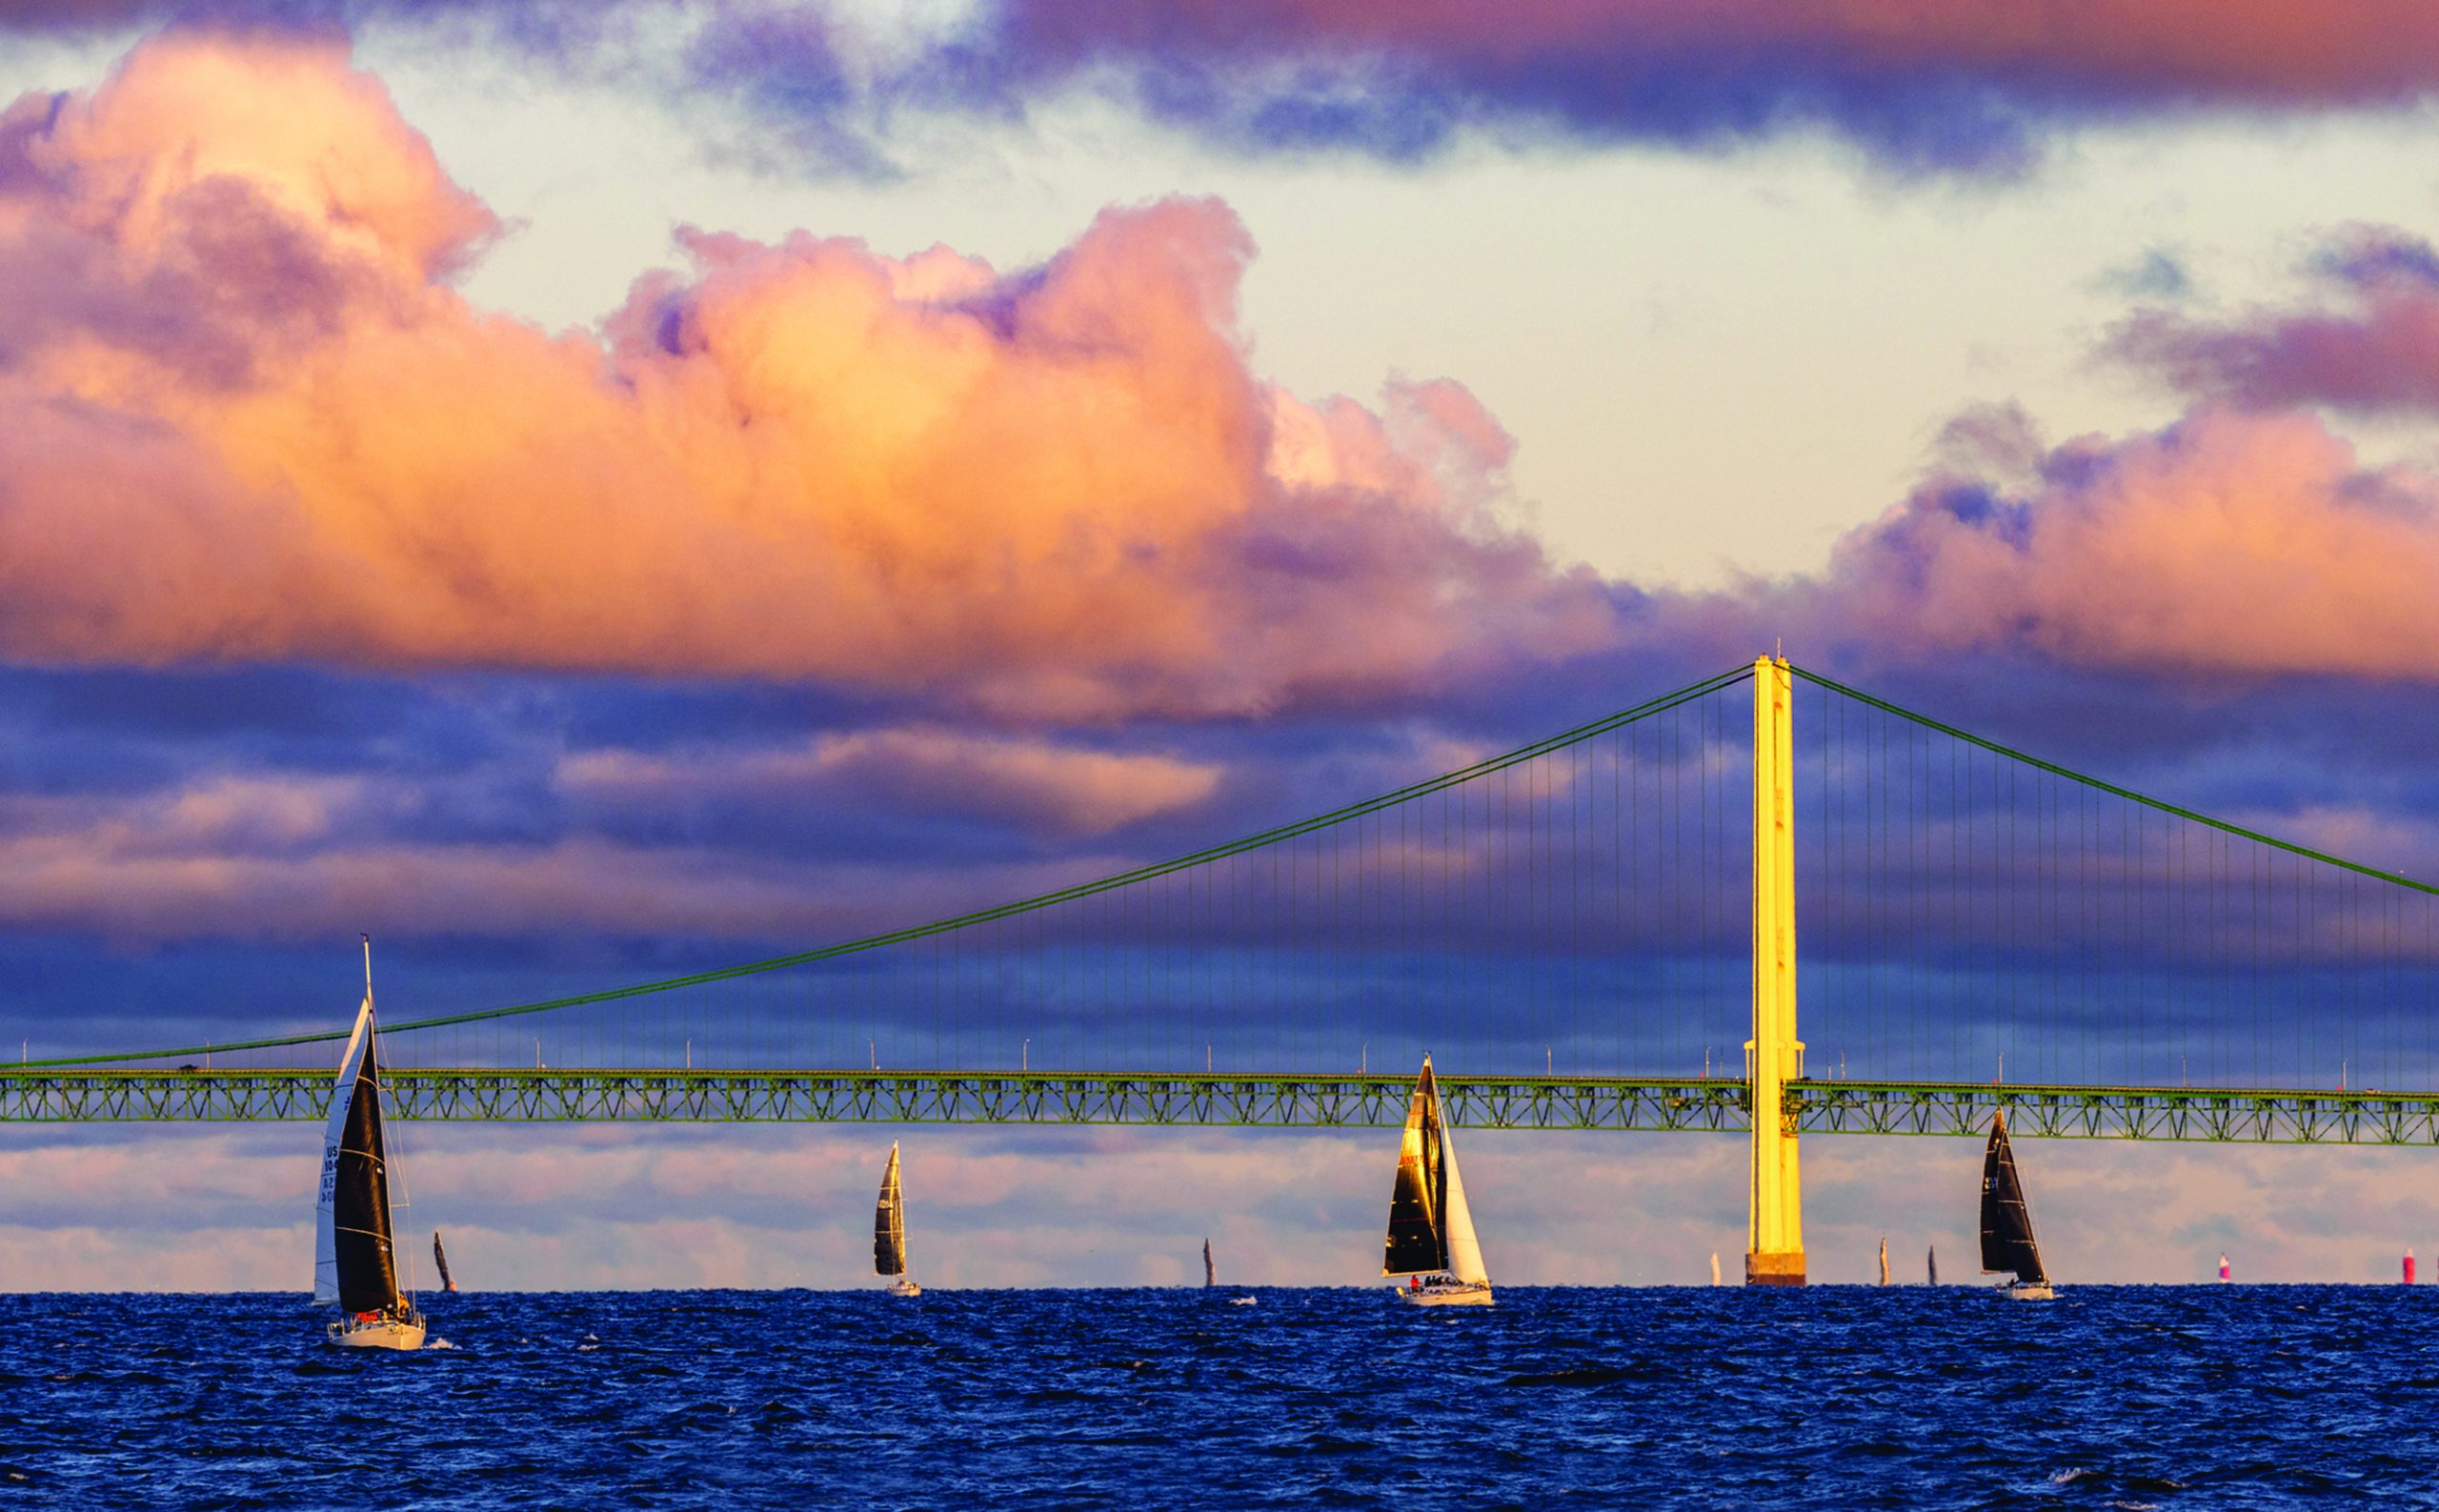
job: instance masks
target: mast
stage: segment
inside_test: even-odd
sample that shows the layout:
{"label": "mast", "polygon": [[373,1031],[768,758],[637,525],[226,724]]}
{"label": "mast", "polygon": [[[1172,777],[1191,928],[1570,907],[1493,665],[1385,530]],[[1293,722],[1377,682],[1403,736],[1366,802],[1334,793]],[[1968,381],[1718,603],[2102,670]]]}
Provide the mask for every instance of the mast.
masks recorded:
{"label": "mast", "polygon": [[1384,1248],[1382,1275],[1399,1276],[1448,1270],[1450,1259],[1443,1220],[1447,1208],[1448,1184],[1436,1086],[1427,1053],[1410,1101],[1402,1135]]}
{"label": "mast", "polygon": [[875,1220],[874,1256],[876,1274],[886,1277],[899,1277],[907,1272],[904,1232],[904,1220],[898,1145],[894,1140],[877,1201]]}
{"label": "mast", "polygon": [[2010,1272],[2023,1283],[2044,1283],[2047,1280],[2038,1252],[2028,1210],[2005,1128],[2003,1110],[1995,1115],[1985,1155],[1981,1211],[1982,1269],[1986,1273]]}

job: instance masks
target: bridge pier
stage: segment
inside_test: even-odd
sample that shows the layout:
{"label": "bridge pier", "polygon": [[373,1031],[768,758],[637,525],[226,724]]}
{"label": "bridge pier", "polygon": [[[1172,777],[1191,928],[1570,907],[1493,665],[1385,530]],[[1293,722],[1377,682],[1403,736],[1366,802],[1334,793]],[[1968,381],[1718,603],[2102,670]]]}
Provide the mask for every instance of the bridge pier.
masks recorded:
{"label": "bridge pier", "polygon": [[1745,1279],[1747,1284],[1804,1285],[1805,1280],[1797,1124],[1784,1113],[1785,1081],[1802,1078],[1804,1044],[1797,1037],[1794,900],[1793,780],[1790,671],[1784,659],[1764,656],[1754,663],[1755,693],[1752,947],[1752,1038],[1745,1044],[1751,1100],[1751,1157]]}

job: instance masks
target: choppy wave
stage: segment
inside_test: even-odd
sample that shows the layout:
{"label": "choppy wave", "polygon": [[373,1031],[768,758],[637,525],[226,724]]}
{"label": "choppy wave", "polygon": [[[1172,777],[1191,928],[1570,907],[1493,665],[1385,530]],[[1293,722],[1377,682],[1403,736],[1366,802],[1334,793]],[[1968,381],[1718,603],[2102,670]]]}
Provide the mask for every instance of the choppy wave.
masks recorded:
{"label": "choppy wave", "polygon": [[1495,1309],[1415,1310],[1373,1291],[1263,1291],[1257,1310],[1202,1291],[930,1292],[916,1305],[867,1293],[660,1293],[426,1296],[435,1338],[415,1354],[329,1349],[293,1297],[0,1297],[0,1506],[690,1506],[1459,1507],[1503,1505],[2264,1507],[2425,1497],[2439,1483],[2439,1340],[2428,1289],[2074,1287],[2047,1305],[2001,1304],[1977,1289],[1502,1289]]}

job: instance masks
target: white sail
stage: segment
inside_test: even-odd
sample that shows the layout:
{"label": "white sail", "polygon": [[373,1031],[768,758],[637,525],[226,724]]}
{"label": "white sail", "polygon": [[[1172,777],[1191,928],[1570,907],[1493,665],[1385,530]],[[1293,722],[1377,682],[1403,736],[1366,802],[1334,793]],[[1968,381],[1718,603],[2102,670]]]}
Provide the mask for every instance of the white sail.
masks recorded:
{"label": "white sail", "polygon": [[369,988],[354,1023],[334,1084],[326,1130],[325,1155],[317,1200],[316,1240],[313,1304],[333,1307],[338,1301],[334,1204],[338,1159],[350,1102],[369,1040],[373,1002]]}
{"label": "white sail", "polygon": [[[1451,1273],[1461,1281],[1485,1285],[1489,1280],[1467,1203],[1447,1120],[1440,1119],[1441,1148],[1446,1181],[1446,1239]],[[1432,1093],[1437,1100],[1436,1085]]]}

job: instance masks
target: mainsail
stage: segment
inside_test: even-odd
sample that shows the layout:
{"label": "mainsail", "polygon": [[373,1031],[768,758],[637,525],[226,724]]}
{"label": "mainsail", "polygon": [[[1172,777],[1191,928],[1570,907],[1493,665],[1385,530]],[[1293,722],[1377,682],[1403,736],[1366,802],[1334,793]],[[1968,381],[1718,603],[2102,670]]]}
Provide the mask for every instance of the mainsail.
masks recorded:
{"label": "mainsail", "polygon": [[438,1278],[445,1292],[456,1291],[449,1267],[439,1232],[435,1229],[433,1237],[433,1256]]}
{"label": "mainsail", "polygon": [[1210,1242],[1206,1236],[1202,1244],[1202,1258],[1205,1270],[1205,1283],[1206,1287],[1216,1284],[1216,1274]]}
{"label": "mainsail", "polygon": [[1384,1251],[1382,1275],[1393,1276],[1446,1272],[1466,1282],[1487,1283],[1488,1278],[1479,1246],[1454,1149],[1442,1113],[1430,1061],[1427,1055],[1412,1097],[1402,1137]]}
{"label": "mainsail", "polygon": [[1447,1206],[1447,1186],[1437,1091],[1428,1056],[1411,1097],[1402,1135],[1384,1248],[1382,1275],[1393,1276],[1446,1271],[1451,1263],[1443,1220]]}
{"label": "mainsail", "polygon": [[903,1276],[907,1270],[904,1227],[904,1214],[898,1147],[894,1141],[877,1201],[875,1220],[874,1252],[876,1274],[887,1277]]}
{"label": "mainsail", "polygon": [[2024,1193],[2006,1131],[2003,1112],[1995,1116],[1985,1154],[1981,1208],[1982,1269],[1986,1273],[2012,1272],[2020,1282],[2039,1284],[2047,1281],[2039,1255]]}
{"label": "mainsail", "polygon": [[380,1312],[393,1307],[402,1300],[396,1278],[379,1098],[377,1056],[373,1026],[373,1002],[368,986],[340,1067],[326,1132],[325,1160],[318,1202],[315,1301],[353,1313]]}
{"label": "mainsail", "polygon": [[1936,1248],[1934,1244],[1927,1250],[1927,1284],[1937,1286],[1939,1282],[1936,1256]]}

